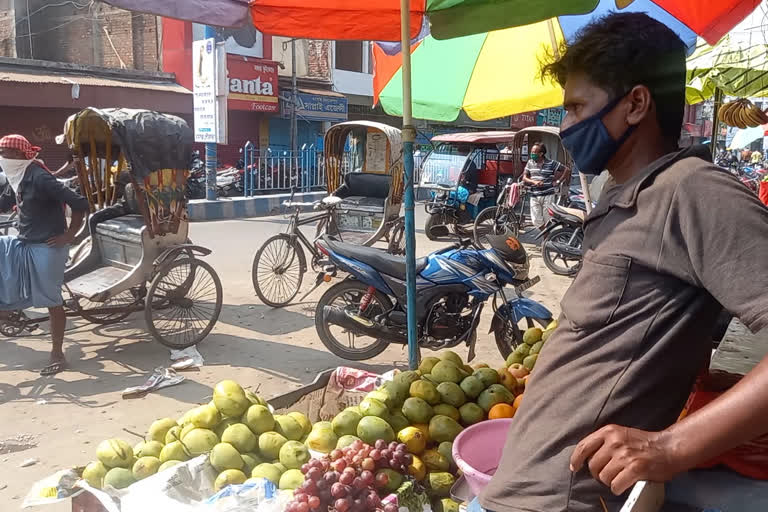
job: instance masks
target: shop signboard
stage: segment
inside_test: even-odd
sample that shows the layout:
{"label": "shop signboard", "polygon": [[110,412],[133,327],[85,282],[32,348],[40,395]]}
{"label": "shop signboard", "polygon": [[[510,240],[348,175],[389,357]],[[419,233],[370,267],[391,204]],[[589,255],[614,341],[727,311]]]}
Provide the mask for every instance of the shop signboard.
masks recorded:
{"label": "shop signboard", "polygon": [[554,126],[559,127],[565,115],[565,110],[561,107],[552,108],[538,111],[536,125],[541,126]]}
{"label": "shop signboard", "polygon": [[534,110],[533,112],[528,112],[512,115],[510,117],[510,128],[514,130],[519,130],[528,127],[537,125],[537,114]]}
{"label": "shop signboard", "polygon": [[194,133],[196,142],[227,144],[226,105],[226,90],[222,86],[226,72],[223,47],[217,47],[214,38],[193,41],[193,50],[192,54]]}
{"label": "shop signboard", "polygon": [[230,109],[269,113],[279,113],[278,76],[277,63],[271,61],[229,54],[227,59],[228,69],[228,104]]}
{"label": "shop signboard", "polygon": [[[348,101],[346,97],[341,96],[318,94],[303,92],[298,92],[298,102],[297,115],[299,119],[317,121],[339,122],[348,120]],[[282,112],[282,117],[289,118],[291,109],[291,98],[290,91],[284,93],[281,103],[283,107]]]}

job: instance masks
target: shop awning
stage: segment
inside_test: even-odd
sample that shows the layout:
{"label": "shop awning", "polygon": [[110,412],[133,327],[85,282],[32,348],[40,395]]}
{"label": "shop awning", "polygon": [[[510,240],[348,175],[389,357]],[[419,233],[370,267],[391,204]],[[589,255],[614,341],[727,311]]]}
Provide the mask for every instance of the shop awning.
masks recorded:
{"label": "shop awning", "polygon": [[108,107],[141,108],[173,113],[192,113],[192,92],[170,80],[145,81],[63,73],[50,73],[27,70],[16,70],[0,69],[0,87],[4,106],[63,108]]}

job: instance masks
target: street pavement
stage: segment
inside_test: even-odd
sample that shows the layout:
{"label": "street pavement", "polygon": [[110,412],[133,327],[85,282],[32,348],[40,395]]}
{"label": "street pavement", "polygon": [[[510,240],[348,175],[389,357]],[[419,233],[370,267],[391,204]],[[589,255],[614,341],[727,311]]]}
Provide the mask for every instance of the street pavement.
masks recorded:
{"label": "street pavement", "polygon": [[[345,364],[380,372],[396,367],[407,367],[407,349],[402,346],[392,346],[376,358],[362,363],[345,362],[327,351],[317,337],[314,325],[314,305],[328,285],[323,285],[302,302],[277,310],[259,303],[251,283],[251,265],[255,252],[267,238],[286,229],[287,219],[281,216],[191,224],[190,239],[214,251],[205,259],[215,268],[223,283],[224,305],[218,325],[198,347],[206,362],[199,371],[185,372],[186,381],[138,399],[123,400],[120,393],[124,388],[142,384],[155,368],[169,365],[169,351],[150,337],[139,312],[123,323],[111,326],[92,326],[81,320],[71,321],[65,342],[65,353],[72,368],[57,376],[45,378],[38,375],[48,358],[49,342],[45,329],[20,339],[0,339],[0,465],[4,470],[0,476],[0,510],[17,509],[33,482],[62,469],[87,463],[95,458],[96,445],[105,438],[121,437],[134,444],[139,439],[130,432],[144,433],[151,422],[160,417],[176,418],[193,406],[209,401],[216,381],[231,378],[269,398],[308,383],[322,370]],[[542,281],[525,294],[544,303],[557,316],[560,299],[571,280],[551,274],[543,265],[538,249],[528,244],[532,275],[541,275]],[[489,328],[492,309],[487,307],[479,327],[476,359],[498,367],[502,362]],[[425,255],[451,242],[429,242],[423,231],[425,216],[422,205],[416,205],[417,255]],[[70,511],[69,501],[46,508],[51,512]],[[305,292],[315,283],[312,271],[303,279]],[[20,465],[30,458],[38,462],[21,469]],[[453,349],[464,357],[468,350],[462,346]],[[23,449],[16,445],[34,445]]]}

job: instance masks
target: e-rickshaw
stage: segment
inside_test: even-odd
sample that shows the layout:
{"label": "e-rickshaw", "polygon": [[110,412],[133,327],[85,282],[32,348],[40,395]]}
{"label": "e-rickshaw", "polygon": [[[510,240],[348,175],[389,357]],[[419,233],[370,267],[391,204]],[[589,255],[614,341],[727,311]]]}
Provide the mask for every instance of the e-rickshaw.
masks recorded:
{"label": "e-rickshaw", "polygon": [[[182,118],[144,110],[88,108],[69,118],[65,126],[64,140],[75,156],[81,192],[90,204],[89,235],[73,253],[65,275],[64,293],[67,316],[80,317],[97,324],[109,324],[121,321],[135,311],[143,311],[149,333],[162,344],[173,349],[181,349],[197,344],[207,336],[217,322],[222,306],[222,286],[214,268],[198,257],[210,254],[211,250],[192,244],[188,239],[188,222],[185,193],[193,138],[191,129]],[[0,329],[8,337],[34,330],[44,318],[30,318],[22,311],[15,311]]]}
{"label": "e-rickshaw", "polygon": [[435,240],[449,234],[451,228],[457,234],[463,236],[470,235],[476,218],[481,211],[495,204],[499,187],[507,177],[514,175],[514,162],[507,148],[513,142],[516,131],[492,131],[448,134],[440,135],[431,139],[435,147],[426,157],[421,168],[420,186],[430,190],[431,199],[426,203],[427,220],[424,226],[428,239]]}
{"label": "e-rickshaw", "polygon": [[550,126],[533,126],[518,130],[512,139],[508,157],[513,170],[503,181],[499,179],[500,189],[495,203],[482,210],[475,218],[473,229],[475,243],[482,247],[486,246],[485,235],[492,233],[497,235],[506,232],[516,235],[525,228],[528,213],[527,196],[528,188],[521,181],[529,156],[529,148],[536,143],[543,143],[547,149],[547,158],[561,162],[566,168],[565,174],[557,177],[562,182],[556,193],[556,204],[568,206],[569,202],[571,171],[573,164],[572,158],[562,144],[559,134],[559,128]]}
{"label": "e-rickshaw", "polygon": [[[322,234],[332,235],[342,241],[370,247],[380,241],[386,241],[386,251],[393,254],[405,254],[404,223],[401,211],[404,188],[401,133],[399,129],[380,123],[365,121],[351,121],[332,126],[324,136],[324,161],[326,173],[328,196],[314,203],[300,203],[289,200],[283,204],[293,211],[287,232],[269,238],[255,254],[252,269],[252,278],[255,291],[262,302],[275,308],[289,304],[299,291],[307,267],[305,249],[311,256],[310,263],[313,269],[320,270],[319,262],[322,256],[313,243]],[[311,240],[302,233],[299,227],[316,223],[315,237]],[[303,217],[299,215],[306,206],[323,212]]]}

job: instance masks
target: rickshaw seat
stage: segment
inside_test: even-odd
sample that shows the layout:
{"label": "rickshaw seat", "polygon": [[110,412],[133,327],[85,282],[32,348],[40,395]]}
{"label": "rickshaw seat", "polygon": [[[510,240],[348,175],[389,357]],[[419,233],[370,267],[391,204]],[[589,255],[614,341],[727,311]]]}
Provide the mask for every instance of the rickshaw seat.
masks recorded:
{"label": "rickshaw seat", "polygon": [[332,194],[343,199],[341,207],[354,210],[358,208],[383,213],[386,199],[389,195],[391,180],[390,176],[377,174],[363,173],[348,173],[344,178],[344,183]]}
{"label": "rickshaw seat", "polygon": [[385,199],[389,196],[391,177],[386,175],[365,173],[347,173],[344,178],[344,183],[332,194],[343,199],[356,196]]}
{"label": "rickshaw seat", "polygon": [[142,231],[145,227],[145,223],[144,219],[141,215],[133,214],[129,214],[104,221],[97,224],[96,229],[97,234],[133,244],[140,245],[142,238]]}

